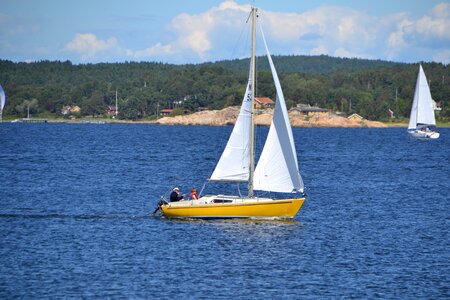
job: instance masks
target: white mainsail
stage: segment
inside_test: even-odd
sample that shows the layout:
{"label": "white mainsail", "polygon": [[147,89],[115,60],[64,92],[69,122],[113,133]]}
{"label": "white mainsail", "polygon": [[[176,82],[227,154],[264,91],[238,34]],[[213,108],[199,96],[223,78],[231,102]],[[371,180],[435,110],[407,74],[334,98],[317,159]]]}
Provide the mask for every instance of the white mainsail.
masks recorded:
{"label": "white mainsail", "polygon": [[210,178],[211,181],[241,181],[246,182],[249,178],[250,150],[250,133],[249,131],[251,119],[251,107],[252,103],[251,98],[251,92],[252,86],[250,76],[249,79],[239,115],[224,151],[215,169]]}
{"label": "white mainsail", "polygon": [[0,86],[0,110],[4,110],[3,109],[5,105],[6,100],[5,93],[1,85]]}
{"label": "white mainsail", "polygon": [[6,100],[5,93],[1,85],[0,86],[0,122],[2,122],[3,109],[5,105]]}
{"label": "white mainsail", "polygon": [[436,125],[435,120],[434,110],[432,98],[430,90],[425,74],[421,65],[420,66],[416,84],[415,91],[408,129],[416,129],[418,124],[431,125]]}
{"label": "white mainsail", "polygon": [[254,190],[260,190],[278,192],[294,192],[296,191],[303,192],[304,186],[302,179],[299,172],[296,151],[284,97],[279,79],[270,54],[267,45],[264,35],[261,28],[262,36],[267,54],[275,85],[277,97],[272,121],[266,142],[255,170],[254,181]]}

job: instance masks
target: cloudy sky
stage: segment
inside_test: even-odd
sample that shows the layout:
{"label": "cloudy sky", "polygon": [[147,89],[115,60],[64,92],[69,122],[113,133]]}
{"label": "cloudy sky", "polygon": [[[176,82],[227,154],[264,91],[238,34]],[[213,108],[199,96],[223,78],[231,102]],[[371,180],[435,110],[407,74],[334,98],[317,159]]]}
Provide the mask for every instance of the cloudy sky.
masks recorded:
{"label": "cloudy sky", "polygon": [[230,0],[130,0],[126,1],[110,0],[79,0],[75,1],[45,0],[0,0],[0,58],[14,61],[57,60],[70,60],[75,63],[119,62],[128,61],[155,61],[181,64],[230,59],[248,56],[248,33],[246,21],[252,2],[259,7],[260,20],[272,53],[288,55],[298,54],[311,55],[326,54],[331,56],[368,58],[406,62],[429,61],[450,63],[450,2],[441,0],[368,0],[364,1],[326,0],[260,0],[252,1]]}

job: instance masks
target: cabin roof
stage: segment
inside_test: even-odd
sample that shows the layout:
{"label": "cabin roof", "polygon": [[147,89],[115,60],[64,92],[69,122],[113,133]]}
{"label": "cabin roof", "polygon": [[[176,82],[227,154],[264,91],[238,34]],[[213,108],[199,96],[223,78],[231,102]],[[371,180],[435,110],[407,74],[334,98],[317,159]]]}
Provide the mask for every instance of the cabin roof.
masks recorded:
{"label": "cabin roof", "polygon": [[300,112],[327,112],[328,110],[323,108],[308,106],[300,106],[293,109]]}
{"label": "cabin roof", "polygon": [[273,100],[267,97],[255,97],[255,101],[259,103],[260,104],[266,105],[269,104],[273,104],[274,102]]}
{"label": "cabin roof", "polygon": [[350,119],[355,118],[356,118],[361,120],[364,119],[363,117],[356,113],[354,113],[346,118]]}

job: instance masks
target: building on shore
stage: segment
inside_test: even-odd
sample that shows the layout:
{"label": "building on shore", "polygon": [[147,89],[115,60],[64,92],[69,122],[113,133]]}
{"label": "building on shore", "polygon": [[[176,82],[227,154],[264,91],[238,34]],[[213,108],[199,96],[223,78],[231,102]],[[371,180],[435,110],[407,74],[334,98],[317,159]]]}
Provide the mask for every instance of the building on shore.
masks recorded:
{"label": "building on shore", "polygon": [[255,108],[267,108],[274,107],[274,101],[271,99],[267,97],[255,97],[254,109]]}
{"label": "building on shore", "polygon": [[173,111],[173,109],[161,109],[160,112],[160,116],[166,116],[170,115]]}
{"label": "building on shore", "polygon": [[294,108],[292,110],[300,114],[305,118],[311,117],[315,115],[324,115],[328,113],[328,110],[323,108],[318,107],[309,105],[307,104],[296,104],[298,105]]}
{"label": "building on shore", "polygon": [[114,116],[119,112],[117,111],[116,110],[116,106],[108,106],[107,111],[106,110],[107,115]]}
{"label": "building on shore", "polygon": [[68,106],[63,106],[63,108],[61,110],[61,114],[63,115],[67,115],[71,113],[79,113],[81,109],[79,108],[81,107],[74,105],[75,106],[70,106],[66,105]]}
{"label": "building on shore", "polygon": [[[160,116],[168,116],[173,113],[174,109],[169,109],[165,108],[167,109],[161,109],[160,112]],[[189,109],[186,108],[182,109],[183,113],[183,114],[187,114],[191,112]]]}
{"label": "building on shore", "polygon": [[363,121],[364,119],[363,117],[358,114],[354,113],[353,114],[347,117],[347,119],[349,119],[351,121]]}

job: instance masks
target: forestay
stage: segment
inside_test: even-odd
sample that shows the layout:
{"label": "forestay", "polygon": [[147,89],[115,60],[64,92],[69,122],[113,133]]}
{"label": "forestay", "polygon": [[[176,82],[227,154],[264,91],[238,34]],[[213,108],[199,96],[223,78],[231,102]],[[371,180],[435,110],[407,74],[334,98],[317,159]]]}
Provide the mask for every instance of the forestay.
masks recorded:
{"label": "forestay", "polygon": [[294,141],[284,97],[279,79],[267,46],[263,31],[261,30],[262,36],[268,58],[276,89],[276,101],[273,118],[269,131],[267,139],[255,170],[254,181],[254,190],[260,190],[278,192],[294,192],[296,191],[303,192],[304,187],[303,182],[298,169],[298,163]]}

